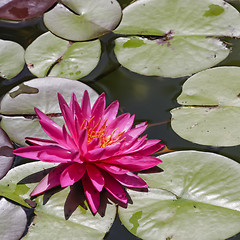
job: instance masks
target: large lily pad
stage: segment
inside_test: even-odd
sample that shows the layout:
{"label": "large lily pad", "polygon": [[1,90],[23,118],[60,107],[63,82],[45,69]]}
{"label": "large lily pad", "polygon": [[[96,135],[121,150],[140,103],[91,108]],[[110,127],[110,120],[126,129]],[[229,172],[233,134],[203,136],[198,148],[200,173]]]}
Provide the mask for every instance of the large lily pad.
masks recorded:
{"label": "large lily pad", "polygon": [[[126,7],[123,11],[123,18],[119,26],[114,32],[118,34],[129,35],[132,37],[116,38],[115,54],[118,60],[122,65],[132,71],[145,75],[157,75],[167,77],[177,77],[189,75],[215,65],[227,57],[230,51],[218,40],[211,38],[213,36],[221,36],[240,37],[240,15],[238,11],[229,4],[221,0],[205,0],[201,1],[195,0],[138,0]],[[131,35],[146,36],[141,38]]]}
{"label": "large lily pad", "polygon": [[239,119],[240,113],[240,83],[239,79],[240,71],[240,67],[219,67],[204,71],[194,75],[185,82],[183,86],[183,90],[181,94],[178,98],[178,103],[183,105],[183,107],[176,108],[171,111],[172,117],[171,123],[173,130],[183,138],[196,143],[205,145],[224,146],[240,145],[240,137],[239,133],[240,129]]}
{"label": "large lily pad", "polygon": [[23,68],[25,63],[24,56],[24,52],[25,52],[22,46],[21,46],[17,43],[11,41],[1,40],[0,38],[0,77],[10,79],[14,77],[19,73],[21,72]]}
{"label": "large lily pad", "polygon": [[83,41],[96,38],[113,30],[117,26],[121,19],[122,14],[120,4],[115,0],[87,0],[89,1],[81,0],[63,0],[58,4],[50,11],[44,14],[44,22],[46,26],[50,31],[59,36],[65,39],[76,41]]}
{"label": "large lily pad", "polygon": [[13,148],[12,144],[9,138],[5,132],[0,128],[0,180],[6,174],[11,167],[13,162],[14,156],[12,152]]}
{"label": "large lily pad", "polygon": [[[65,221],[64,214],[64,203],[69,192],[69,187],[55,194],[43,205],[43,197],[41,196],[35,199],[37,205],[35,208],[35,212],[36,216],[31,226],[30,226],[28,234],[23,239],[47,239],[51,232],[51,238],[56,239],[64,239],[71,234],[71,239],[79,239],[79,235],[83,239],[102,239],[107,231],[109,230],[114,220],[116,213],[116,206],[108,203],[104,218],[99,215],[93,216],[90,210],[86,210],[79,206],[69,219]],[[0,195],[6,196],[11,199],[21,204],[24,203],[24,200],[29,200],[29,195],[35,186],[37,181],[44,176],[44,170],[47,171],[47,169],[57,165],[58,164],[46,163],[38,161],[21,165],[10,170],[8,174],[0,182]],[[42,172],[42,175],[33,175],[37,172]]]}
{"label": "large lily pad", "polygon": [[119,208],[119,215],[122,222],[131,232],[142,239],[163,240],[183,240],[188,239],[207,240],[214,240],[225,239],[240,232],[240,181],[239,177],[240,171],[240,165],[228,158],[212,153],[192,151],[183,151],[166,154],[161,156],[163,162],[160,166],[165,172],[151,174],[141,174],[141,177],[145,179],[149,186],[149,193],[144,193],[133,191],[128,191],[133,201],[133,205],[129,205],[127,209]]}
{"label": "large lily pad", "polygon": [[27,218],[26,214],[22,208],[21,206],[18,206],[8,201],[4,198],[0,198],[0,217],[1,215],[0,222],[0,238],[3,240],[13,240],[20,239],[25,230],[27,222]]}
{"label": "large lily pad", "polygon": [[101,45],[99,40],[92,41],[86,42],[77,42],[73,43],[59,38],[55,36],[49,32],[47,32],[36,39],[33,43],[29,45],[26,51],[25,57],[27,65],[30,71],[35,75],[39,77],[51,76],[64,77],[72,79],[78,79],[85,76],[91,72],[96,66],[100,58],[101,52]]}
{"label": "large lily pad", "polygon": [[168,77],[181,77],[215,65],[227,57],[229,53],[229,49],[219,40],[211,38],[199,37],[194,36],[190,38],[184,37],[177,37],[172,39],[167,42],[163,42],[161,39],[151,40],[140,37],[123,37],[115,39],[115,53],[119,62],[125,67],[135,72],[145,75],[154,75]]}
{"label": "large lily pad", "polygon": [[20,0],[22,1],[16,0],[2,0],[0,4],[0,18],[12,20],[24,20],[40,16],[41,15],[53,5],[57,0]]}
{"label": "large lily pad", "polygon": [[57,98],[57,92],[60,92],[69,104],[73,91],[76,95],[79,102],[81,101],[83,94],[86,89],[89,93],[92,104],[97,99],[98,95],[93,89],[82,83],[74,80],[52,77],[47,77],[45,78],[38,78],[23,83],[13,89],[3,97],[0,107],[0,112],[2,115],[1,127],[6,131],[11,140],[22,145],[25,145],[25,137],[31,137],[48,138],[38,122],[34,109],[36,107],[53,118],[54,121],[61,125],[63,121]]}

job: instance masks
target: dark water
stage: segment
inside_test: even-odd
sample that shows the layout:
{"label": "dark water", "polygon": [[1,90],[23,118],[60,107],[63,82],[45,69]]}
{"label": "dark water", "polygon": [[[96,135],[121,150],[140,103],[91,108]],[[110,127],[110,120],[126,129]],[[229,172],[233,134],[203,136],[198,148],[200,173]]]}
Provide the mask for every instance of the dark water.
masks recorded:
{"label": "dark water", "polygon": [[[80,80],[87,84],[100,93],[105,91],[108,103],[119,99],[121,112],[129,112],[136,115],[136,122],[147,121],[151,126],[146,132],[149,138],[155,138],[162,139],[169,149],[176,150],[198,150],[215,152],[229,157],[240,163],[240,146],[230,147],[225,147],[217,148],[195,144],[181,138],[173,132],[170,126],[170,122],[171,116],[169,111],[178,106],[176,98],[181,92],[182,85],[188,77],[179,78],[175,79],[158,77],[149,77],[137,74],[129,71],[118,64],[113,53],[113,45],[112,41],[115,37],[114,34],[109,34],[101,38],[103,51],[100,62],[95,70],[87,76]],[[47,30],[44,26],[41,18],[31,20],[19,23],[15,22],[0,21],[0,39],[15,41],[25,48],[35,39]],[[13,87],[24,81],[35,78],[28,70],[26,65],[24,69],[17,77],[10,80],[0,79],[0,98]],[[126,230],[117,217],[110,231],[104,239],[107,240],[136,240],[138,239]],[[227,39],[232,45],[232,52],[229,57],[219,64],[225,66],[229,65],[236,66],[240,66],[240,40],[234,39]],[[228,1],[240,10],[240,1]],[[132,1],[126,0],[121,0],[120,3],[124,7]],[[240,239],[240,234],[229,239],[234,240]]]}

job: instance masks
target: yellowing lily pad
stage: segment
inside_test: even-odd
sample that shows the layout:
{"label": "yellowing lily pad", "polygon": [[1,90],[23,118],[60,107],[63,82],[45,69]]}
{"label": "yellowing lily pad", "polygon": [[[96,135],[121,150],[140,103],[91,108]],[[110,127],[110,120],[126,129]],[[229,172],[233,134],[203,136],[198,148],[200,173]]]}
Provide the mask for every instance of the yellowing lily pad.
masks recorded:
{"label": "yellowing lily pad", "polygon": [[190,75],[213,66],[227,57],[229,53],[229,49],[219,40],[212,38],[214,36],[219,36],[240,37],[240,14],[234,7],[222,0],[204,0],[200,1],[196,0],[138,0],[126,7],[123,11],[123,18],[119,26],[113,32],[126,36],[115,39],[115,53],[118,60],[125,68],[137,73],[150,76],[154,75],[166,77],[178,77]]}
{"label": "yellowing lily pad", "polygon": [[203,240],[216,240],[228,238],[240,232],[240,181],[239,177],[240,171],[240,165],[228,158],[213,153],[192,151],[182,151],[161,155],[160,159],[164,161],[159,165],[164,171],[160,173],[148,174],[140,174],[149,185],[149,192],[145,193],[127,190],[133,202],[127,209],[119,208],[119,215],[122,222],[128,229],[131,233],[144,240],[167,240],[165,239],[178,240],[194,239]]}
{"label": "yellowing lily pad", "polygon": [[52,76],[63,77],[73,79],[78,79],[83,77],[90,73],[94,69],[98,63],[100,58],[101,52],[101,45],[99,40],[90,41],[86,42],[77,42],[73,43],[59,38],[55,36],[51,33],[47,32],[36,39],[33,43],[29,45],[26,51],[25,57],[27,65],[30,71],[35,75],[39,77]]}
{"label": "yellowing lily pad", "polygon": [[118,25],[120,21],[122,16],[122,12],[119,3],[115,0],[87,0],[89,1],[81,0],[61,0],[53,9],[48,12],[44,14],[44,22],[46,26],[50,31],[56,35],[68,40],[75,41],[83,41],[96,38],[105,34],[111,31]]}
{"label": "yellowing lily pad", "polygon": [[204,145],[223,146],[232,146],[240,144],[240,134],[239,136],[240,126],[239,120],[240,112],[240,80],[239,82],[240,71],[240,67],[219,67],[217,68],[209,69],[194,75],[184,83],[182,93],[177,99],[179,104],[184,106],[171,110],[172,117],[171,124],[174,131],[183,138],[196,143]]}
{"label": "yellowing lily pad", "polygon": [[0,77],[8,79],[10,79],[14,77],[19,74],[22,70],[24,66],[25,62],[24,57],[24,52],[25,52],[22,46],[17,43],[11,41],[3,40],[0,39]]}

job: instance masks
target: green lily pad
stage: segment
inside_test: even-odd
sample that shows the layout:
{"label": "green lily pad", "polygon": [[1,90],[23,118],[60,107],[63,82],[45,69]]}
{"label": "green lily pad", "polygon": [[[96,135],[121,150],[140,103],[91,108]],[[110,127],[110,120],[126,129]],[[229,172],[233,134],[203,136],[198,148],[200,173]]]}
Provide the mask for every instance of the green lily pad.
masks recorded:
{"label": "green lily pad", "polygon": [[118,60],[125,68],[137,73],[150,76],[153,75],[167,77],[179,77],[189,75],[215,65],[227,57],[230,52],[221,41],[211,38],[214,36],[219,36],[240,37],[240,16],[238,11],[229,4],[221,0],[205,0],[201,1],[195,0],[138,0],[126,7],[123,11],[123,17],[121,23],[113,32],[124,35],[132,35],[129,37],[120,37],[115,40],[115,53]]}
{"label": "green lily pad", "polygon": [[171,110],[172,117],[171,124],[174,131],[183,138],[196,143],[205,145],[222,146],[232,146],[240,144],[240,137],[239,135],[240,125],[238,120],[240,115],[240,84],[239,79],[240,71],[240,67],[218,67],[201,72],[191,77],[184,83],[182,93],[177,99],[179,104],[184,106]]}
{"label": "green lily pad", "polygon": [[82,83],[77,81],[63,78],[51,77],[47,77],[45,78],[38,78],[25,82],[14,88],[4,96],[0,104],[0,112],[2,115],[1,126],[8,135],[11,140],[21,145],[25,145],[25,137],[31,137],[46,138],[48,137],[42,129],[35,114],[34,107],[38,108],[59,124],[62,125],[63,121],[57,98],[57,92],[62,94],[69,104],[73,91],[76,95],[79,102],[81,101],[84,91],[87,90],[89,94],[92,104],[96,101],[98,94],[93,89]]}
{"label": "green lily pad", "polygon": [[[37,205],[35,208],[35,213],[36,215],[27,235],[22,239],[47,239],[50,232],[53,239],[64,239],[68,237],[71,230],[71,239],[79,239],[79,235],[83,239],[102,239],[111,226],[115,218],[116,212],[116,206],[108,203],[105,214],[103,218],[99,215],[93,216],[90,210],[86,210],[79,206],[67,221],[64,217],[64,203],[69,192],[69,187],[55,194],[43,205],[43,195],[35,199]],[[57,164],[35,161],[37,162],[28,163],[11,169],[6,176],[0,182],[0,195],[5,196],[21,204],[25,203],[24,200],[29,199],[29,195],[37,183],[17,184],[21,181],[24,182],[24,179],[30,175],[47,169],[56,166]],[[38,182],[32,176],[31,182]]]}
{"label": "green lily pad", "polygon": [[68,40],[75,41],[83,41],[96,38],[105,34],[111,31],[118,25],[120,21],[122,16],[122,12],[119,3],[115,0],[87,0],[89,1],[81,0],[63,0],[56,5],[53,9],[48,12],[44,14],[44,22],[46,26],[50,31],[56,35]]}
{"label": "green lily pad", "polygon": [[123,66],[134,72],[144,75],[152,75],[168,77],[179,77],[191,74],[215,65],[227,57],[230,51],[220,40],[212,38],[198,37],[195,36],[190,38],[184,37],[177,37],[172,39],[167,42],[164,42],[160,39],[150,40],[146,38],[138,37],[120,37],[115,40],[115,48],[114,50],[118,60]]}
{"label": "green lily pad", "polygon": [[47,203],[43,205],[43,198],[39,196],[36,200],[38,204],[35,210],[36,216],[32,224],[29,229],[28,233],[24,239],[36,239],[43,240],[48,238],[51,232],[51,238],[56,239],[68,239],[71,232],[71,239],[76,240],[81,236],[81,239],[102,239],[109,230],[115,218],[116,212],[116,205],[108,205],[106,211],[104,218],[97,214],[98,215],[93,216],[90,210],[86,210],[79,206],[69,219],[65,221],[64,214],[64,203],[66,199],[69,192],[68,188],[61,191],[53,195]]}
{"label": "green lily pad", "polygon": [[8,79],[10,79],[14,77],[19,74],[22,70],[24,66],[25,62],[24,57],[24,52],[25,52],[22,46],[21,46],[17,43],[11,41],[1,40],[0,38],[0,77]]}
{"label": "green lily pad", "polygon": [[0,216],[1,214],[0,223],[0,237],[1,239],[12,240],[20,239],[25,230],[27,222],[27,218],[26,214],[22,208],[22,207],[16,205],[8,201],[4,198],[0,199]]}
{"label": "green lily pad", "polygon": [[129,205],[127,209],[119,208],[119,215],[122,222],[130,232],[143,239],[160,240],[173,239],[180,240],[191,239],[206,240],[204,239],[213,240],[225,239],[240,232],[240,181],[239,177],[240,171],[240,165],[228,158],[213,153],[192,151],[184,151],[166,154],[161,156],[163,162],[159,165],[165,172],[150,174],[143,174],[139,175],[149,184],[149,192],[145,193],[127,190],[133,201],[133,205]]}
{"label": "green lily pad", "polygon": [[13,148],[12,144],[9,138],[5,132],[0,128],[0,179],[5,176],[8,171],[11,167],[13,162],[14,156],[12,152]]}
{"label": "green lily pad", "polygon": [[39,77],[51,76],[64,77],[72,79],[78,79],[83,77],[90,73],[94,69],[98,63],[100,58],[101,52],[101,45],[99,40],[97,40],[86,42],[77,42],[73,43],[59,38],[55,36],[49,32],[47,32],[36,39],[33,43],[29,45],[26,51],[25,57],[27,65],[30,71],[35,75]]}

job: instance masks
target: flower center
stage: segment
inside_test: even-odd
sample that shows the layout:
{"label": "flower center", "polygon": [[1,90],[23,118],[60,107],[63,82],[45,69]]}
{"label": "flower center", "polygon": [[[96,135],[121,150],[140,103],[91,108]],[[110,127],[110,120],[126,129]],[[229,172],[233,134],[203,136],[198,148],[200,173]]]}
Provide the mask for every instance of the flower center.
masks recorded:
{"label": "flower center", "polygon": [[105,121],[101,127],[99,127],[101,120],[100,118],[98,122],[96,125],[93,119],[95,117],[92,117],[89,121],[85,119],[81,126],[81,130],[83,129],[87,129],[88,133],[88,137],[87,142],[89,143],[95,138],[99,138],[100,140],[100,147],[102,148],[115,143],[120,142],[126,138],[121,136],[125,133],[125,131],[119,132],[121,133],[115,134],[115,133],[117,130],[117,128],[115,129],[109,134],[107,128],[107,120],[105,120]]}

